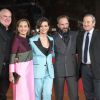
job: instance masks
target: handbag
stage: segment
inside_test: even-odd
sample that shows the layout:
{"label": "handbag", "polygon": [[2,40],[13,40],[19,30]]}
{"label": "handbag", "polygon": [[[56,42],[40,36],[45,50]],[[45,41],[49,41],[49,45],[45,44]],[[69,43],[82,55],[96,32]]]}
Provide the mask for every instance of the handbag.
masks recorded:
{"label": "handbag", "polygon": [[14,72],[13,71],[14,81],[15,85],[18,81],[20,77],[20,75],[18,73]]}

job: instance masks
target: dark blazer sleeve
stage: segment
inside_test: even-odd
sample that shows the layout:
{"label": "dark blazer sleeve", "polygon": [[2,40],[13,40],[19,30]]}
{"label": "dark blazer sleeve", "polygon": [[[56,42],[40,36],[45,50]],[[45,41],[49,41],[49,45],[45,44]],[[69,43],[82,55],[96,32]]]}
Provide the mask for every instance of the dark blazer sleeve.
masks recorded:
{"label": "dark blazer sleeve", "polygon": [[0,27],[0,71],[1,73],[3,63],[5,50],[6,48],[6,40],[5,36],[6,32],[5,34],[6,31],[3,31]]}
{"label": "dark blazer sleeve", "polygon": [[82,48],[83,39],[84,35],[84,31],[83,30],[79,30],[81,31],[78,31],[78,34],[76,40],[76,55],[78,67],[77,65],[78,69],[77,67],[77,79],[79,80],[81,77],[81,67],[80,66],[81,62]]}

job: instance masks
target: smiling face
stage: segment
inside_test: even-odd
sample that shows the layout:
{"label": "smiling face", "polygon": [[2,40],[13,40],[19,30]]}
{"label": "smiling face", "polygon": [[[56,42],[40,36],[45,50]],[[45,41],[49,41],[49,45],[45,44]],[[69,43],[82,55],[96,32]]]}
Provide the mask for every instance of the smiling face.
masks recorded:
{"label": "smiling face", "polygon": [[49,26],[47,21],[43,21],[40,26],[39,30],[40,34],[47,34],[48,30],[49,30]]}
{"label": "smiling face", "polygon": [[11,23],[12,19],[12,15],[10,11],[8,9],[4,9],[0,11],[0,23],[2,23],[7,29]]}
{"label": "smiling face", "polygon": [[25,38],[28,33],[30,29],[27,22],[25,21],[21,21],[18,25],[17,29],[19,34],[19,35],[24,36],[25,36]]}
{"label": "smiling face", "polygon": [[83,19],[83,28],[85,31],[89,31],[93,28],[95,27],[95,21],[92,16],[85,16]]}

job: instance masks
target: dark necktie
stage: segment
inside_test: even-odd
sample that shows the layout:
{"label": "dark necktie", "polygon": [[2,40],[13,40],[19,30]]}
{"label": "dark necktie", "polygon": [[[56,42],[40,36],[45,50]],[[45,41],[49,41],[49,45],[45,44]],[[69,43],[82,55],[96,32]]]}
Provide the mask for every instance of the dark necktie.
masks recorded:
{"label": "dark necktie", "polygon": [[69,40],[69,33],[65,32],[67,33],[65,33],[62,35],[62,39],[66,45],[67,47]]}
{"label": "dark necktie", "polygon": [[88,32],[85,40],[84,53],[84,63],[88,62],[87,61],[87,54],[89,42],[89,34]]}

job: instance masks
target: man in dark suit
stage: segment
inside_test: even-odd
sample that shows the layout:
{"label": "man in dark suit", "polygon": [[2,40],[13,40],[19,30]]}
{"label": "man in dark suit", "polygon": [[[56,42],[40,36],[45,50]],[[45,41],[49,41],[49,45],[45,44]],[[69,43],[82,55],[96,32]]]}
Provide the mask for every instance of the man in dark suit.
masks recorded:
{"label": "man in dark suit", "polygon": [[9,87],[9,69],[8,71],[9,67],[10,52],[11,49],[10,46],[11,48],[11,33],[8,32],[8,28],[11,23],[12,16],[11,12],[7,9],[1,9],[0,12],[0,100],[7,100],[6,95],[7,91]]}
{"label": "man in dark suit", "polygon": [[68,93],[70,100],[78,100],[77,86],[76,71],[76,55],[75,57],[76,51],[76,39],[77,33],[69,30],[69,24],[68,17],[64,15],[60,16],[57,19],[58,25],[57,23],[58,29],[57,34],[56,32],[53,36],[54,40],[55,55],[54,72],[55,75],[54,82],[55,96],[56,100],[63,100],[64,90],[64,85],[65,81],[66,81],[68,89]]}
{"label": "man in dark suit", "polygon": [[100,52],[99,54],[100,50],[100,31],[95,29],[95,25],[96,21],[94,16],[90,14],[88,14],[84,16],[83,21],[83,31],[80,31],[77,37],[77,49],[79,65],[79,69],[81,69],[81,73],[83,84],[84,89],[86,97],[86,100],[100,100]]}

